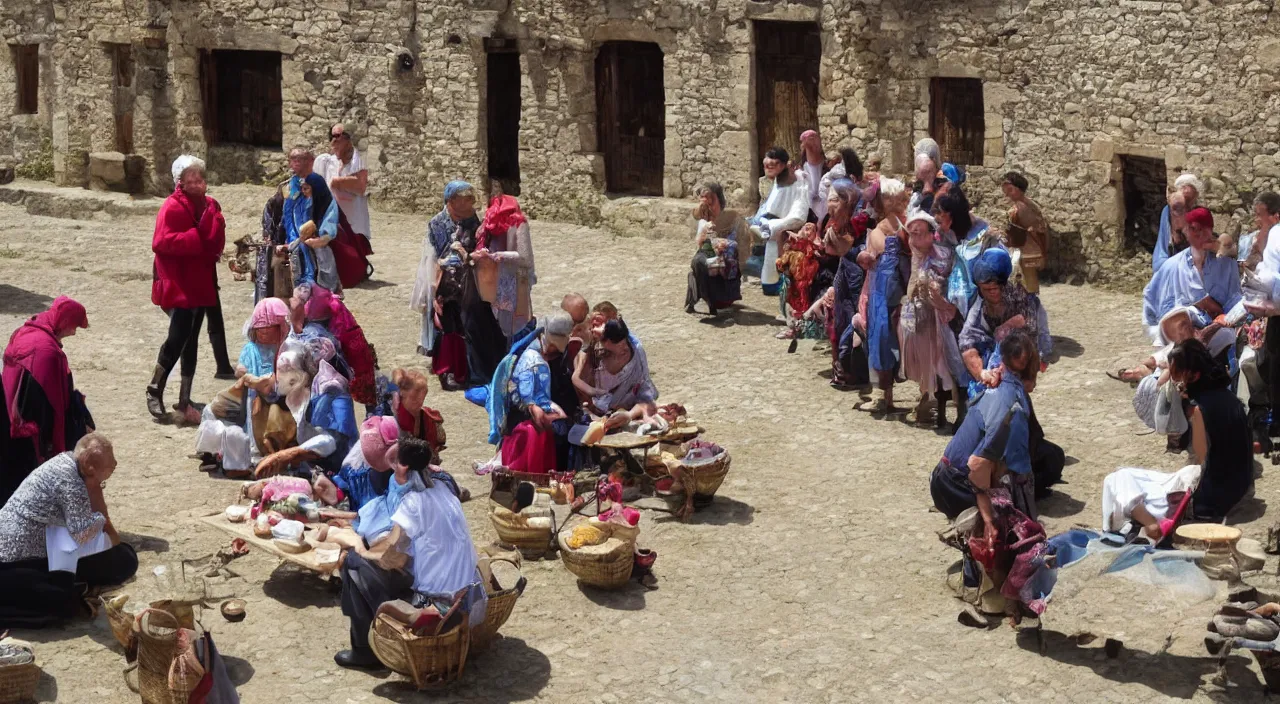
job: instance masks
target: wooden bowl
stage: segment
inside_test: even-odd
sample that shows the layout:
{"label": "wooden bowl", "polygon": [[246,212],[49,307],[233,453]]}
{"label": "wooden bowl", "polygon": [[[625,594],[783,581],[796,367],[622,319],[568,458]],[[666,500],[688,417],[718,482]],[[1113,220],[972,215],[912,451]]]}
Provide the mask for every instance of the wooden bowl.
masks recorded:
{"label": "wooden bowl", "polygon": [[234,598],[223,602],[220,609],[223,617],[230,622],[238,622],[243,620],[246,615],[246,603],[244,599]]}

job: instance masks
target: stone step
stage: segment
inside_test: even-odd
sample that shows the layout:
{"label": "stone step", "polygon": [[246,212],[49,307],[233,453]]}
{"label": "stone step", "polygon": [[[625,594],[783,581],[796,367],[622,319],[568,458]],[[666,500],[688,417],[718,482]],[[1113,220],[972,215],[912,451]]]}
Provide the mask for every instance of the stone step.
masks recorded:
{"label": "stone step", "polygon": [[29,214],[75,220],[97,220],[139,216],[154,217],[163,203],[163,198],[130,195],[122,193],[90,190],[71,187],[61,187],[45,182],[19,179],[0,187],[0,202],[23,206]]}
{"label": "stone step", "polygon": [[692,213],[695,203],[692,199],[680,199],[639,196],[619,196],[606,199],[601,208],[602,228],[622,236],[657,238],[693,239],[695,222]]}

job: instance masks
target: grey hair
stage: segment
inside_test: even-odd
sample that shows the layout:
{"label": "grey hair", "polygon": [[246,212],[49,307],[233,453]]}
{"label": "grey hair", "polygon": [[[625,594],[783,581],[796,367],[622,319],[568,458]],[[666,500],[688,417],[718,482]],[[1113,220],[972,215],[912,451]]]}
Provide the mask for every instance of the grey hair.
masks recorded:
{"label": "grey hair", "polygon": [[1274,215],[1280,214],[1280,195],[1272,191],[1260,193],[1254,200],[1255,206],[1260,204],[1264,206],[1269,214]]}
{"label": "grey hair", "polygon": [[710,193],[714,195],[722,209],[726,207],[726,199],[723,187],[718,182],[708,181],[699,185],[695,191],[695,196],[701,198],[705,193]]}
{"label": "grey hair", "polygon": [[310,147],[302,146],[296,146],[289,151],[288,158],[294,158],[303,157],[311,159],[314,159],[314,153]]}
{"label": "grey hair", "polygon": [[98,457],[111,451],[113,447],[111,442],[102,433],[92,432],[83,436],[75,445],[73,455],[77,463],[82,465],[92,457]]}

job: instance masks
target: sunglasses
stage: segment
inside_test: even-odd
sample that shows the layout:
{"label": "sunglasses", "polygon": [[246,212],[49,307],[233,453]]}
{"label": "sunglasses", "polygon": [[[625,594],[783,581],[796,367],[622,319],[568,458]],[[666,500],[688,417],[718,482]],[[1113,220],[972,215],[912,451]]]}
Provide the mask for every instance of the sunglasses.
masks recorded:
{"label": "sunglasses", "polygon": [[349,134],[345,133],[340,133],[338,134],[331,134],[330,137],[331,141],[335,141],[344,138],[350,138]]}

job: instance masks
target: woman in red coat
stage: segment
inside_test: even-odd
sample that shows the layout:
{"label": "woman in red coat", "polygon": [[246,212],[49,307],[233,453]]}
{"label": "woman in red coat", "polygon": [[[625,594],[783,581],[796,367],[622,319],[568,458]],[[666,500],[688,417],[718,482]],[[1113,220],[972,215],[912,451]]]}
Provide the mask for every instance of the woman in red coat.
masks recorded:
{"label": "woman in red coat", "polygon": [[170,373],[177,362],[181,359],[181,381],[179,401],[174,407],[190,423],[199,422],[200,414],[191,404],[190,395],[197,362],[198,339],[204,316],[204,309],[217,304],[216,266],[225,245],[225,221],[218,203],[206,195],[207,188],[203,161],[189,157],[179,157],[190,161],[182,170],[175,191],[167,198],[158,214],[152,247],[155,254],[152,302],[162,308],[170,318],[168,337],[160,349],[153,377],[146,391],[148,411],[158,419],[167,415],[163,399],[163,391]]}

